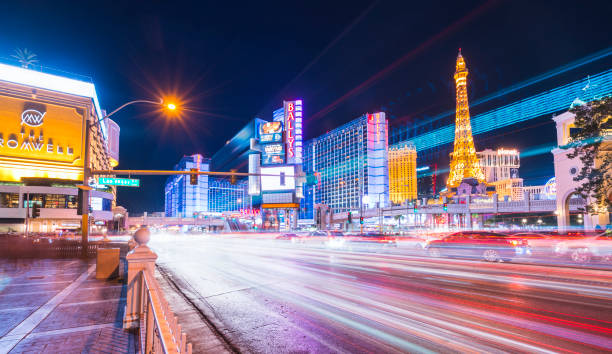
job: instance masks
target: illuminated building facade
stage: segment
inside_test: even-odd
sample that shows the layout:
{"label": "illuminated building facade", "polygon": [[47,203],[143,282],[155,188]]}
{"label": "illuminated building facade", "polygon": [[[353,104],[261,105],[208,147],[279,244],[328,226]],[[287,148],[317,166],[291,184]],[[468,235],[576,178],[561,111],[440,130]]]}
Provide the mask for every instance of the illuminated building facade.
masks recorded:
{"label": "illuminated building facade", "polygon": [[[248,179],[238,180],[236,184],[231,184],[228,178],[203,175],[199,175],[197,185],[191,184],[189,175],[177,175],[168,177],[165,187],[165,216],[170,217],[190,217],[211,212],[220,212],[237,211],[251,208],[251,203],[247,191]],[[174,170],[181,171],[188,171],[194,168],[204,171],[210,171],[211,160],[198,154],[184,156],[175,167]]]}
{"label": "illuminated building facade", "polygon": [[501,148],[497,150],[486,149],[477,153],[479,163],[483,171],[487,183],[508,179],[519,179],[520,155],[516,149],[507,149]]}
{"label": "illuminated building facade", "polygon": [[379,203],[384,206],[388,203],[389,195],[389,185],[387,155],[388,151],[388,142],[387,137],[388,127],[384,112],[364,115],[306,143],[304,151],[304,171],[307,176],[317,176],[315,184],[305,187],[305,197],[301,209],[301,217],[307,219],[312,218],[315,204],[323,204],[328,206],[335,212],[357,211],[361,208],[373,208]]}
{"label": "illuminated building facade", "polygon": [[234,211],[247,210],[251,208],[249,195],[248,194],[248,180],[246,179],[239,180],[236,184],[231,184],[227,178],[209,177],[208,190],[208,211],[213,212],[219,212]]}
{"label": "illuminated building facade", "polygon": [[468,71],[460,50],[456,62],[456,71],[454,75],[456,86],[456,110],[455,131],[454,150],[451,155],[450,170],[449,176],[447,182],[447,188],[449,189],[458,187],[465,179],[474,179],[481,183],[485,182],[485,176],[480,166],[474,145],[471,128],[467,90],[467,79]]}
{"label": "illuminated building facade", "polygon": [[261,121],[258,127],[256,141],[258,153],[250,155],[249,171],[253,173],[262,173],[261,177],[250,178],[249,189],[249,194],[261,200],[262,227],[266,229],[285,230],[297,227],[298,223],[298,213],[303,195],[303,186],[302,169],[304,149],[303,140],[303,129],[304,111],[303,100],[283,101],[283,106],[273,112],[272,122]]}
{"label": "illuminated building facade", "polygon": [[400,204],[408,200],[413,200],[417,198],[417,168],[416,164],[417,156],[416,149],[413,144],[405,142],[389,147],[388,157],[389,175],[389,193],[390,201],[395,204]]}
{"label": "illuminated building facade", "polygon": [[[4,64],[0,65],[0,230],[23,231],[28,218],[28,229],[32,232],[56,232],[81,228],[81,217],[77,212],[76,204],[77,186],[83,183],[85,148],[89,149],[91,169],[111,169],[118,164],[119,127],[109,119],[99,122],[103,114],[98,101],[94,85],[90,82]],[[89,181],[93,188],[91,195],[91,216],[94,221],[93,232],[104,231],[107,222],[112,221],[112,208],[115,198],[115,187],[101,186]],[[30,218],[30,209],[37,204],[41,209],[39,218]],[[85,146],[85,127],[88,120],[92,128],[88,131],[90,144]]]}
{"label": "illuminated building facade", "polygon": [[512,200],[516,201],[523,200],[523,179],[519,177],[520,157],[520,153],[515,149],[507,149],[501,148],[497,150],[487,149],[477,153],[480,165],[484,173],[487,185],[495,187],[495,192],[500,200]]}
{"label": "illuminated building facade", "polygon": [[[168,178],[165,187],[165,215],[168,217],[192,217],[196,214],[209,211],[209,176],[205,175],[198,175],[198,181],[197,185],[190,184],[190,175],[173,175]],[[174,168],[177,171],[188,171],[195,167],[201,171],[209,171],[210,159],[205,159],[201,154],[195,154],[190,156],[184,156]]]}

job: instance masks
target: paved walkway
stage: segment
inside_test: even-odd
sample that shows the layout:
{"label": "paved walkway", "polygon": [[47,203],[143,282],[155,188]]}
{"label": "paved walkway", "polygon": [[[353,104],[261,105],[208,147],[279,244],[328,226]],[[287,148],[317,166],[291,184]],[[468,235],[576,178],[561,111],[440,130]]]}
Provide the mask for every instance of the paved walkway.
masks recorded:
{"label": "paved walkway", "polygon": [[126,285],[119,281],[103,281],[95,279],[95,263],[80,260],[38,259],[14,260],[0,259],[0,353],[136,353],[136,334],[121,329],[125,304]]}

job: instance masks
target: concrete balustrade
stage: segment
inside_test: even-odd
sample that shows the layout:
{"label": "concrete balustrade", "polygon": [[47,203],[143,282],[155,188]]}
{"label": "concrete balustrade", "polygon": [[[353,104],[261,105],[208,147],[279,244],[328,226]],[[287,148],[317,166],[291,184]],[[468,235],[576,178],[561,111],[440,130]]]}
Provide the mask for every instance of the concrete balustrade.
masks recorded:
{"label": "concrete balustrade", "polygon": [[123,323],[123,329],[139,329],[140,335],[141,351],[145,353],[191,353],[193,347],[186,341],[186,335],[182,332],[182,328],[159,287],[154,275],[157,256],[147,245],[150,235],[148,229],[142,227],[134,235],[135,248],[130,251],[126,257],[128,271],[127,282],[128,280],[127,301]]}

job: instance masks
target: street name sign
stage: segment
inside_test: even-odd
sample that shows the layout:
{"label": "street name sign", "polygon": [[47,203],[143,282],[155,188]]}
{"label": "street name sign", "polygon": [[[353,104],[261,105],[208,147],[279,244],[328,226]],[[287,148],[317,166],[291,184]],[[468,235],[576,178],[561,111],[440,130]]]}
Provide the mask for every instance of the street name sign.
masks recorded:
{"label": "street name sign", "polygon": [[122,178],[108,177],[99,177],[98,180],[98,184],[107,185],[121,186],[132,187],[139,187],[140,183],[139,179]]}

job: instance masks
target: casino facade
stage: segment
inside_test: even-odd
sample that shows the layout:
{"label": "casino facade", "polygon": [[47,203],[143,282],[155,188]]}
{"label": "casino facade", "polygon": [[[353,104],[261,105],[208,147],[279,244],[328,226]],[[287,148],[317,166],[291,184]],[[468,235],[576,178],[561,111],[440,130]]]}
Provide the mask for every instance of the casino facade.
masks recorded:
{"label": "casino facade", "polygon": [[[24,231],[27,222],[29,231],[36,233],[47,233],[80,229],[81,217],[77,211],[78,185],[83,185],[84,159],[86,147],[90,150],[90,168],[95,169],[111,169],[118,164],[119,126],[109,118],[99,122],[104,113],[100,108],[94,85],[86,80],[75,79],[0,63],[0,232],[15,231]],[[93,232],[104,230],[113,217],[111,210],[115,202],[116,191],[113,187],[97,185],[90,180],[89,185],[93,187],[90,200]],[[89,146],[86,146],[85,132],[86,120],[90,121]],[[40,216],[33,219],[31,213],[35,204],[40,208]]]}

